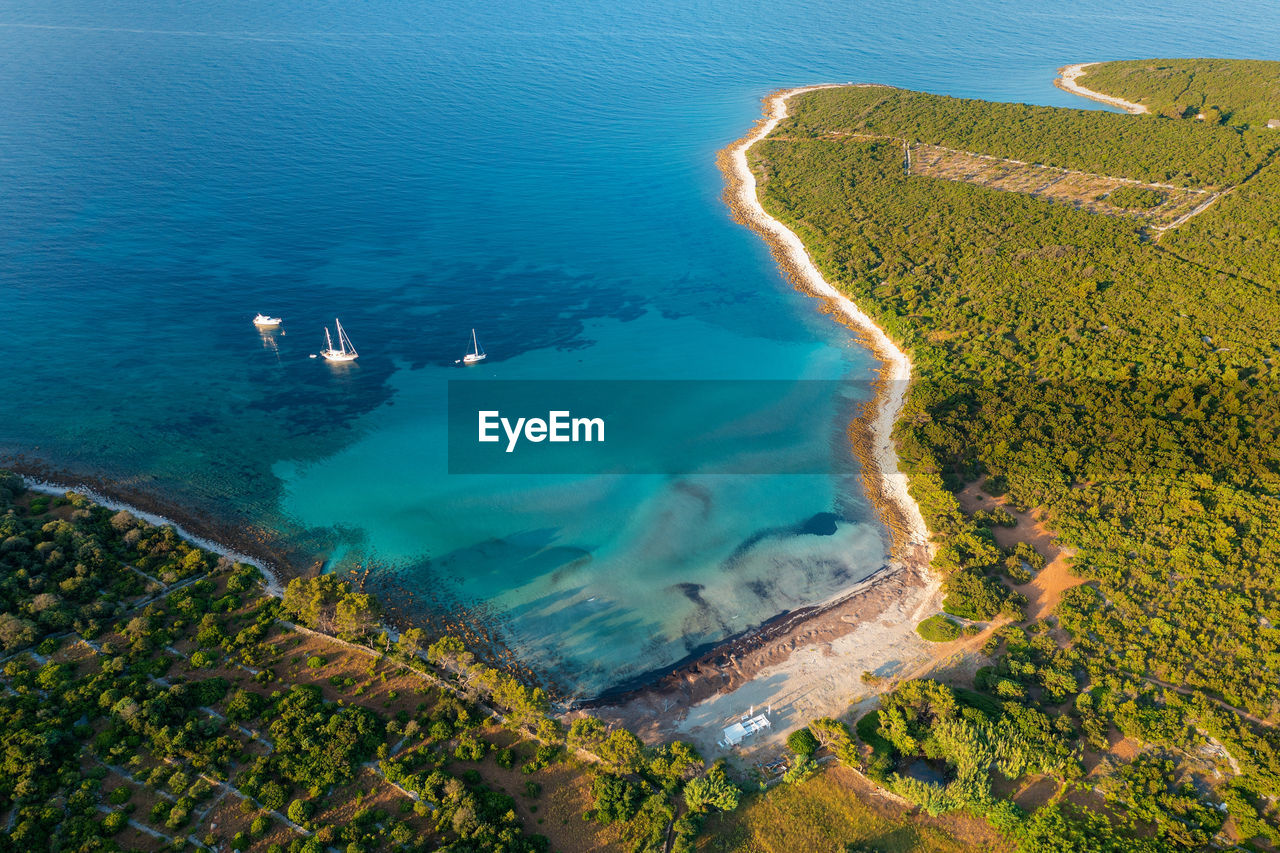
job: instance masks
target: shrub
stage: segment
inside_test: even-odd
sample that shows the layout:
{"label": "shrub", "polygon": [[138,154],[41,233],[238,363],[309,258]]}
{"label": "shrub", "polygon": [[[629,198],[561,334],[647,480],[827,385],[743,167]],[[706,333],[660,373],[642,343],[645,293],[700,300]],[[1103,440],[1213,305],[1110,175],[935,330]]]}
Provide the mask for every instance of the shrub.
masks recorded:
{"label": "shrub", "polygon": [[804,780],[815,774],[818,769],[817,764],[810,758],[802,758],[784,774],[782,781],[786,784],[793,784]]}
{"label": "shrub", "polygon": [[1115,206],[1122,208],[1147,210],[1158,206],[1166,200],[1167,196],[1163,193],[1150,188],[1135,186],[1123,186],[1113,191],[1107,200]]}
{"label": "shrub", "polygon": [[126,813],[122,811],[112,811],[103,819],[102,824],[103,830],[106,834],[113,835],[117,833],[127,825],[128,817]]}
{"label": "shrub", "polygon": [[925,640],[936,643],[947,642],[957,639],[960,633],[960,625],[940,614],[935,614],[922,621],[917,627],[917,633]]}
{"label": "shrub", "polygon": [[806,726],[793,732],[787,737],[787,747],[801,759],[810,759],[820,746],[817,739]]}
{"label": "shrub", "polygon": [[286,815],[291,822],[300,825],[305,825],[307,820],[309,820],[313,811],[313,805],[309,800],[301,799],[295,799],[290,804]]}

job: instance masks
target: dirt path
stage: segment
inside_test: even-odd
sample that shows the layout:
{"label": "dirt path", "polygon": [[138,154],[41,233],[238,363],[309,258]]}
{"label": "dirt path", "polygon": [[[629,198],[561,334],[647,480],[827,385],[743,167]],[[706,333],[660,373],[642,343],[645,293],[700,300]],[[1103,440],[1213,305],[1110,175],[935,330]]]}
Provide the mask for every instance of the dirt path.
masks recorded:
{"label": "dirt path", "polygon": [[[998,544],[1004,547],[1011,547],[1018,542],[1029,542],[1046,560],[1046,564],[1029,583],[1010,587],[1028,599],[1025,624],[1050,616],[1066,590],[1084,583],[1085,579],[1070,574],[1070,559],[1075,552],[1059,544],[1043,518],[1037,517],[1034,512],[1019,511],[1010,507],[1004,499],[991,496],[982,491],[976,481],[957,493],[957,499],[965,513],[971,514],[979,510],[1004,509],[1018,522],[1014,527],[995,528],[993,533]],[[895,682],[930,677],[955,685],[969,686],[979,666],[987,661],[978,651],[994,633],[1012,621],[999,616],[978,634],[935,646],[936,653],[918,666],[895,677]]]}
{"label": "dirt path", "polygon": [[[1230,704],[1224,700],[1205,694],[1209,700],[1225,710],[1229,711],[1257,725],[1269,728],[1275,727],[1275,723],[1259,717],[1245,710]],[[1173,684],[1152,676],[1147,676],[1143,679],[1150,683],[1179,693],[1183,695],[1193,695],[1195,691],[1190,688]]]}
{"label": "dirt path", "polygon": [[[889,141],[904,144],[906,174],[974,184],[1004,192],[1016,192],[1067,204],[1090,213],[1136,219],[1158,237],[1189,222],[1236,188],[1194,188],[1106,175],[925,143],[910,144],[898,137],[834,131],[819,138],[858,142]],[[1167,195],[1165,200],[1150,210],[1127,209],[1113,205],[1107,200],[1115,189],[1128,186],[1153,190]],[[773,136],[773,141],[809,141],[797,137]]]}
{"label": "dirt path", "polygon": [[1031,545],[1046,559],[1046,564],[1029,583],[1011,587],[1028,598],[1027,618],[1032,621],[1047,617],[1061,598],[1063,592],[1084,583],[1086,579],[1071,575],[1070,560],[1076,552],[1059,544],[1055,535],[1048,527],[1043,516],[1037,517],[1034,511],[1019,511],[1009,506],[1004,498],[991,496],[982,491],[980,483],[976,482],[968,485],[956,495],[962,509],[968,514],[981,510],[1003,509],[1017,521],[1016,527],[994,527],[993,534],[999,546],[1008,548],[1021,541]]}

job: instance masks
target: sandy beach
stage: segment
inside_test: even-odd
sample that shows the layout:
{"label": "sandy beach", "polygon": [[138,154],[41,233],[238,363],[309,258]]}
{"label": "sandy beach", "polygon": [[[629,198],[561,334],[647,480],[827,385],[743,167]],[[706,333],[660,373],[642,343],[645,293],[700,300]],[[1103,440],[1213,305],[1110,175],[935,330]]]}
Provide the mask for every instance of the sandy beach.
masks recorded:
{"label": "sandy beach", "polygon": [[[861,309],[822,277],[797,235],[762,209],[747,158],[751,146],[768,135],[787,114],[787,99],[822,86],[779,91],[766,98],[764,115],[747,136],[722,151],[719,160],[727,181],[726,199],[737,219],[761,235],[796,286],[823,301],[823,309],[849,328],[880,362],[873,400],[849,428],[850,448],[861,460],[867,498],[875,505],[892,538],[890,561],[865,579],[827,601],[782,614],[754,630],[725,641],[698,659],[684,663],[646,687],[586,704],[592,714],[627,726],[649,740],[677,737],[693,741],[707,757],[725,753],[715,745],[723,727],[751,709],[768,709],[775,724],[772,733],[758,736],[737,758],[774,750],[791,730],[818,716],[836,715],[875,702],[875,689],[861,681],[867,671],[883,678],[926,670],[952,651],[924,642],[914,631],[919,621],[941,609],[940,580],[929,573],[932,551],[928,528],[899,467],[891,430],[904,404],[912,371],[911,359]],[[281,595],[281,574],[293,574],[219,542],[239,541],[220,528],[208,529],[209,519],[176,515],[179,533],[205,548],[263,569],[272,594]],[[175,523],[174,515],[136,509],[149,504],[142,496],[121,498],[115,490],[84,485],[64,486],[59,478],[27,475],[34,488],[57,495],[73,489],[113,509],[126,509],[154,523]]]}
{"label": "sandy beach", "polygon": [[751,710],[770,712],[773,731],[757,735],[737,753],[740,761],[749,761],[775,750],[789,732],[818,716],[836,715],[874,703],[875,690],[861,681],[865,671],[883,677],[917,669],[939,658],[939,648],[922,640],[914,630],[920,620],[941,609],[940,581],[928,571],[932,553],[928,529],[900,468],[891,430],[904,404],[912,369],[910,358],[865,312],[823,278],[797,235],[762,209],[747,156],[751,146],[768,135],[787,114],[788,99],[829,85],[782,90],[766,98],[764,116],[748,135],[721,152],[719,161],[728,185],[725,197],[737,219],[764,237],[780,265],[798,287],[823,300],[836,318],[848,325],[882,362],[870,411],[849,427],[852,449],[862,460],[867,492],[893,535],[892,563],[830,602],[775,621],[676,671],[652,687],[635,692],[616,704],[591,709],[599,717],[627,725],[650,741],[673,736],[693,741],[707,757],[727,753],[717,744],[723,728]]}
{"label": "sandy beach", "polygon": [[1077,83],[1078,78],[1083,74],[1086,68],[1097,63],[1081,63],[1061,67],[1058,71],[1058,76],[1053,83],[1065,91],[1103,103],[1118,107],[1132,114],[1145,114],[1149,112],[1146,106],[1108,95],[1083,87]]}

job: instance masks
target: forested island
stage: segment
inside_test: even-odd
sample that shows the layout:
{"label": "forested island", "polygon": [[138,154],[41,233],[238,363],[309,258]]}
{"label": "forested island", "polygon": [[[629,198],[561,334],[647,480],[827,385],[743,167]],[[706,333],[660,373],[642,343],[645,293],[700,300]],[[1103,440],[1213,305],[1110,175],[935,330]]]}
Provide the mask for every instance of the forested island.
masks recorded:
{"label": "forested island", "polygon": [[[681,741],[658,743],[559,706],[518,676],[475,658],[457,637],[390,628],[357,576],[294,578],[279,599],[266,593],[259,570],[198,548],[175,532],[73,494],[47,496],[0,472],[0,748],[0,850],[512,851],[1065,851],[1270,850],[1280,846],[1280,526],[1280,410],[1273,396],[1280,315],[1280,130],[1267,129],[1280,63],[1157,60],[1091,65],[1082,83],[1150,106],[1146,116],[989,103],[874,87],[828,87],[791,96],[788,117],[748,152],[765,208],[801,236],[818,267],[911,354],[913,386],[895,432],[902,463],[933,537],[946,610],[919,623],[919,636],[977,662],[917,677],[865,674],[859,687],[879,693],[876,711],[816,719],[791,732],[773,771],[709,760]],[[1052,568],[1021,519],[1038,518],[1071,564],[1045,612],[1032,611],[1021,590]]]}

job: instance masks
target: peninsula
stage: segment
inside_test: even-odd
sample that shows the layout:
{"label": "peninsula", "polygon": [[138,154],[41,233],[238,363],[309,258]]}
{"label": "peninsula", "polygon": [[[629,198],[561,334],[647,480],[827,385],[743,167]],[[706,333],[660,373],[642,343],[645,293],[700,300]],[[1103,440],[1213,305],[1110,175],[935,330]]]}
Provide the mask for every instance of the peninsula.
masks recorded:
{"label": "peninsula", "polygon": [[[921,634],[959,652],[927,680],[897,680],[918,670],[868,672],[880,709],[858,719],[858,732],[887,762],[868,773],[931,814],[964,809],[1014,833],[1023,849],[1198,849],[1222,842],[1280,841],[1273,801],[1280,792],[1279,692],[1270,663],[1279,659],[1280,539],[1272,523],[1278,505],[1280,420],[1273,397],[1278,320],[1276,253],[1280,136],[1270,127],[1280,63],[1152,60],[1067,66],[1065,88],[1126,106],[1133,115],[973,101],[870,86],[814,87],[774,95],[758,140],[743,150],[764,215],[759,224],[798,283],[820,294],[833,285],[909,357],[915,372],[894,431],[903,471],[937,548],[931,565],[946,592],[941,615],[920,626]],[[942,779],[882,770],[912,760],[931,763]],[[1021,591],[1060,568],[1029,608]]]}
{"label": "peninsula", "polygon": [[[169,525],[74,493],[48,494],[0,471],[0,747],[0,850],[513,851],[1026,851],[1165,851],[1280,847],[1280,528],[1280,409],[1274,397],[1280,309],[1280,63],[1195,59],[1066,65],[1060,86],[1128,110],[1128,114],[966,100],[879,86],[812,86],[773,93],[756,128],[722,153],[729,206],[768,242],[783,270],[874,351],[883,365],[874,397],[848,434],[893,545],[891,565],[835,600],[782,618],[605,707],[563,708],[512,668],[486,661],[458,635],[393,625],[357,575],[294,578],[283,587],[231,553],[216,554]],[[730,746],[724,721],[763,709],[772,724]]]}

